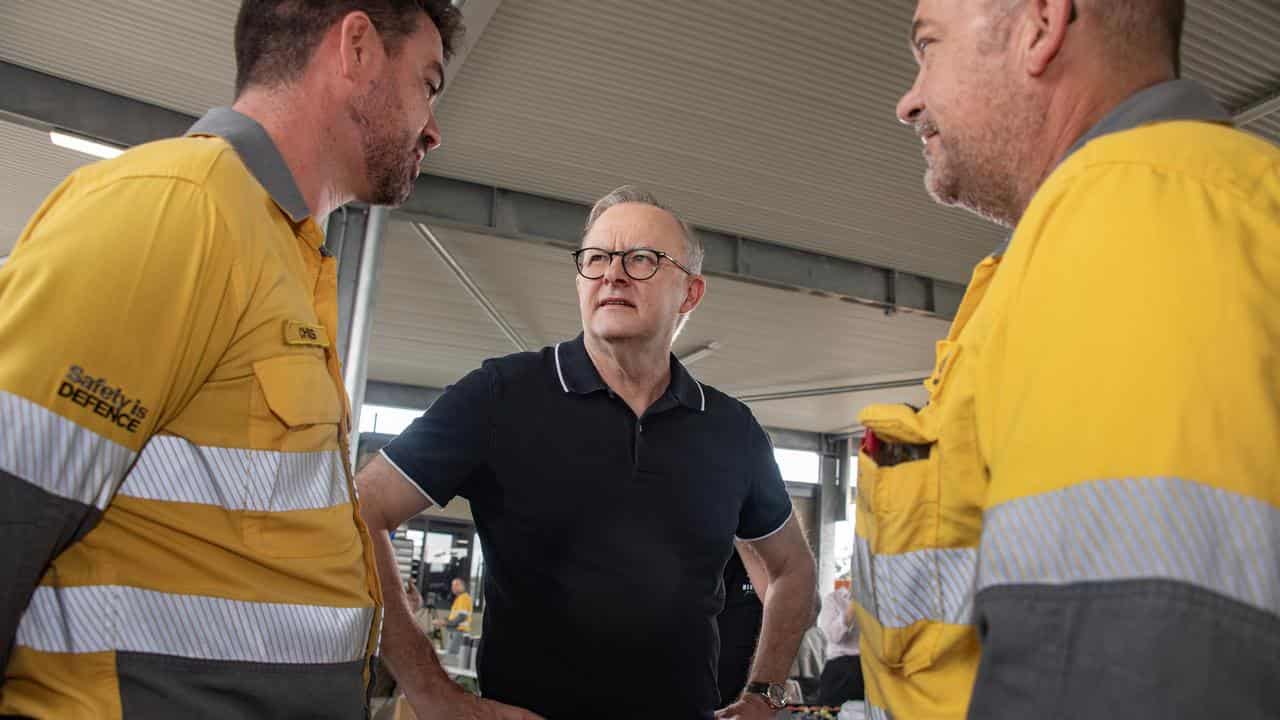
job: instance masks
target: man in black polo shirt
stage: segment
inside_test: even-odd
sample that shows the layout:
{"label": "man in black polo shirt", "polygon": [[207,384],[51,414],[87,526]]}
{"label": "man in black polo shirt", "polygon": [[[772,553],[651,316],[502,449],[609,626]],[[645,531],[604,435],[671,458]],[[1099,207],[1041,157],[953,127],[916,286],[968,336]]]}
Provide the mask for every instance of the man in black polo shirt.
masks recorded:
{"label": "man in black polo shirt", "polygon": [[[598,202],[588,221],[582,249],[574,253],[583,335],[548,348],[487,361],[452,387],[358,477],[363,513],[375,542],[387,605],[381,650],[420,717],[524,717],[508,706],[527,708],[553,720],[703,720],[728,703],[720,718],[772,718],[801,636],[813,618],[814,562],[785,492],[768,437],[744,405],[694,379],[669,351],[678,326],[702,299],[701,246],[691,230],[642,191],[623,187]],[[479,671],[484,702],[467,697],[443,675],[429,643],[408,616],[387,531],[430,505],[442,505],[459,495],[469,499],[489,569]],[[743,698],[719,698],[716,680],[717,635],[714,620],[723,603],[721,574],[737,538],[761,558],[769,578],[760,644]]]}

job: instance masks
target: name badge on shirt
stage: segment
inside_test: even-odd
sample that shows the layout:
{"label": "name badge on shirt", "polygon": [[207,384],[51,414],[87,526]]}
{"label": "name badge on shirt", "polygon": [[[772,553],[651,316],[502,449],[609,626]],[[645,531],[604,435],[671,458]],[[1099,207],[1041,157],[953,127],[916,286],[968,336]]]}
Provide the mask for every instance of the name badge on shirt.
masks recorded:
{"label": "name badge on shirt", "polygon": [[325,328],[321,325],[299,321],[286,321],[284,329],[285,343],[291,345],[301,345],[323,347],[328,347],[329,343]]}

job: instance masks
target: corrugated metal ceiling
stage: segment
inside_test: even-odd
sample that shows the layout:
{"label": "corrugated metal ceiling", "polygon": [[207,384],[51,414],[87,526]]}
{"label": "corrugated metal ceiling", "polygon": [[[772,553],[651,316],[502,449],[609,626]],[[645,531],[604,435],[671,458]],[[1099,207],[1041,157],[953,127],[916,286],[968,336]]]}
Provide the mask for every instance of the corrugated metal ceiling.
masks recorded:
{"label": "corrugated metal ceiling", "polygon": [[[966,281],[973,262],[991,249],[1003,232],[960,211],[935,207],[921,189],[922,162],[917,139],[896,124],[892,109],[916,69],[904,41],[914,2],[778,3],[757,0],[670,4],[635,3],[624,0],[549,0],[504,4],[475,49],[442,113],[449,136],[435,168],[446,174],[584,201],[621,181],[637,181],[652,186],[699,223],[958,281]],[[1190,2],[1186,56],[1186,73],[1210,84],[1233,109],[1280,85],[1280,6],[1272,0]]]}
{"label": "corrugated metal ceiling", "polygon": [[[758,0],[655,4],[622,0],[504,0],[445,99],[442,110],[447,143],[432,165],[434,172],[583,202],[624,181],[645,182],[700,224],[963,282],[975,260],[994,245],[1002,231],[962,212],[935,207],[921,188],[922,163],[917,142],[893,117],[893,105],[915,70],[903,40],[914,2],[777,3]],[[172,0],[164,3],[102,0],[76,6],[39,2],[0,3],[0,57],[190,114],[229,101],[233,77],[231,33],[238,0]],[[1185,53],[1186,73],[1207,82],[1234,109],[1280,87],[1280,5],[1274,0],[1190,0]],[[1274,120],[1251,128],[1280,141]]]}
{"label": "corrugated metal ceiling", "polygon": [[1280,90],[1280,3],[1275,0],[1189,0],[1183,47],[1184,74],[1207,84],[1230,110],[1236,111],[1266,95]]}
{"label": "corrugated metal ceiling", "polygon": [[1247,129],[1273,141],[1280,143],[1280,112],[1258,121],[1248,126]]}
{"label": "corrugated metal ceiling", "polygon": [[791,3],[783,14],[776,3],[762,1],[653,4],[616,1],[570,0],[503,4],[472,53],[442,111],[448,136],[434,168],[442,173],[585,201],[622,182],[639,182],[652,187],[697,223],[954,280],[966,280],[973,261],[996,245],[1001,231],[971,216],[933,206],[921,188],[922,164],[918,139],[897,124],[892,111],[900,90],[908,85],[913,69],[903,38],[912,10],[904,3]]}
{"label": "corrugated metal ceiling", "polygon": [[61,77],[197,116],[210,107],[227,104],[233,99],[235,66],[233,50],[233,31],[240,0],[167,0],[158,3],[141,0],[99,0],[88,4],[18,0],[0,3],[0,58]]}
{"label": "corrugated metal ceiling", "polygon": [[[855,381],[926,374],[932,363],[932,344],[947,328],[939,319],[909,314],[885,315],[882,310],[804,293],[757,286],[711,277],[707,296],[675,345],[678,355],[717,341],[721,349],[692,367],[701,379],[733,394],[840,385]],[[393,382],[439,387],[455,381],[486,358],[516,351],[407,223],[389,224],[370,355],[370,376]],[[542,245],[437,228],[435,232],[511,324],[535,348],[575,336],[581,329],[574,286],[574,270],[567,252]],[[821,431],[850,426],[859,405],[845,395],[832,402],[810,400],[761,403],[756,408],[774,426]],[[886,394],[900,401],[916,395],[919,391],[911,389]]]}
{"label": "corrugated metal ceiling", "polygon": [[70,173],[91,159],[83,154],[52,145],[48,134],[8,123],[0,122],[0,257],[8,254],[21,233],[28,219],[38,208],[48,193]]}

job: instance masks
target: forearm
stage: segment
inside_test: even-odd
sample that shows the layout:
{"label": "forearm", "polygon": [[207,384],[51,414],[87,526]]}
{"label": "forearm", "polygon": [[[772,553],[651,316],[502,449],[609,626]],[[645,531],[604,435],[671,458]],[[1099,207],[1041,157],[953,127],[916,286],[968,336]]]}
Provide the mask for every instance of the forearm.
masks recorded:
{"label": "forearm", "polygon": [[385,529],[375,529],[370,527],[384,602],[384,617],[380,647],[382,656],[410,701],[416,703],[453,684],[442,668],[429,638],[413,617],[403,587],[390,537]]}
{"label": "forearm", "polygon": [[749,680],[761,682],[782,682],[786,680],[804,634],[813,621],[814,591],[816,580],[812,563],[797,563],[783,574],[771,580],[764,598],[764,613],[761,633]]}

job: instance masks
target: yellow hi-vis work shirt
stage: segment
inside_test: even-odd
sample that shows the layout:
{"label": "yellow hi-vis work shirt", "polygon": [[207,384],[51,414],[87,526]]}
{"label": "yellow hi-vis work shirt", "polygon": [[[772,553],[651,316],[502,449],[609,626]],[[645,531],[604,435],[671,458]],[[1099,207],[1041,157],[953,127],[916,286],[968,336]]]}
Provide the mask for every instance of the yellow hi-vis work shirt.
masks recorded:
{"label": "yellow hi-vis work shirt", "polygon": [[77,171],[59,186],[32,218],[0,276],[0,416],[0,582],[5,588],[0,627],[7,659],[0,694],[0,713],[43,718],[198,718],[363,717],[368,659],[376,637],[380,599],[367,533],[360,521],[346,458],[347,407],[334,345],[337,330],[336,261],[322,252],[323,238],[276,149],[261,126],[227,108],[208,114],[187,137],[150,143]]}
{"label": "yellow hi-vis work shirt", "polygon": [[870,717],[906,718],[1253,718],[1280,717],[1280,424],[1280,150],[1258,138],[1190,113],[1205,91],[1181,81],[1149,88],[1118,109],[1115,123],[1068,156],[1040,188],[1018,226],[1005,256],[980,263],[927,384],[931,402],[918,413],[905,406],[871,406],[861,413],[862,423],[893,450],[859,454],[855,588]]}
{"label": "yellow hi-vis work shirt", "polygon": [[454,598],[447,620],[452,621],[457,621],[461,616],[462,620],[455,629],[461,632],[469,632],[471,628],[471,618],[473,614],[473,603],[472,598],[468,593],[464,592]]}

